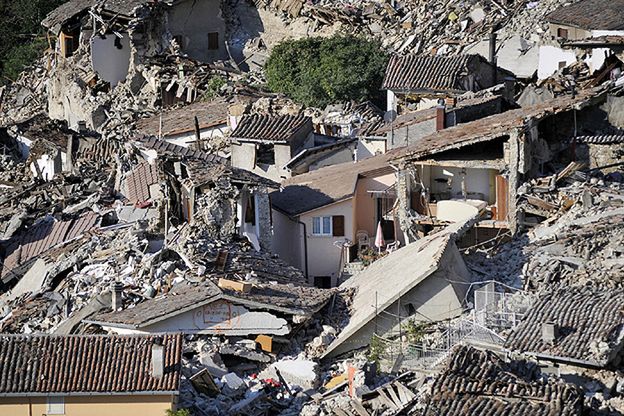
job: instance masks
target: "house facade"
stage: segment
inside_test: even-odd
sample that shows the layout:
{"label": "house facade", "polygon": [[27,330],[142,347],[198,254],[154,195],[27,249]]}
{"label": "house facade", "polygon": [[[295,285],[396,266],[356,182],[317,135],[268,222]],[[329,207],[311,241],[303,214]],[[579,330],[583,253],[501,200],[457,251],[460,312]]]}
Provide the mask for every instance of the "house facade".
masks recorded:
{"label": "house facade", "polygon": [[[355,163],[345,163],[322,168],[293,178],[283,183],[283,190],[271,193],[274,224],[272,249],[284,260],[306,272],[309,282],[321,287],[331,287],[338,284],[345,264],[356,259],[360,250],[366,248],[379,250],[373,246],[378,224],[382,224],[385,243],[404,240],[397,220],[394,185],[396,181],[394,170],[388,163],[389,155],[383,154]],[[365,236],[366,244],[363,248],[359,246],[359,236]]]}
{"label": "house facade", "polygon": [[53,335],[12,335],[2,334],[0,338],[0,366],[4,375],[2,388],[0,392],[0,414],[15,416],[48,415],[84,416],[103,415],[130,415],[143,414],[164,415],[167,410],[175,410],[179,393],[182,345],[182,337],[178,335],[151,336]]}
{"label": "house facade", "polygon": [[406,56],[392,56],[388,64],[381,89],[387,90],[387,112],[394,116],[401,114],[408,110],[421,110],[439,105],[440,100],[456,97],[469,91],[474,92],[483,90],[508,80],[513,80],[513,73],[498,68],[479,55],[438,56],[408,55]]}
{"label": "house facade", "polygon": [[544,79],[561,69],[582,59],[589,65],[590,74],[601,69],[610,55],[616,54],[621,57],[624,43],[621,38],[624,34],[624,15],[622,11],[624,4],[621,0],[612,1],[602,0],[584,0],[577,3],[560,7],[545,17],[549,27],[550,40],[539,46],[538,79]]}

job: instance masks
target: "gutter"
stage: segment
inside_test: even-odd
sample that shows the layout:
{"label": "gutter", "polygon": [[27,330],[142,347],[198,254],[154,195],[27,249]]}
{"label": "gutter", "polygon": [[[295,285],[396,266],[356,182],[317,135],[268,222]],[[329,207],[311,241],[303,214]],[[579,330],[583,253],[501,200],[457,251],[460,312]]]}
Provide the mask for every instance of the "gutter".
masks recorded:
{"label": "gutter", "polygon": [[[308,259],[307,238],[307,227],[305,223],[299,220],[296,220],[298,224],[303,225],[303,229],[304,251],[305,271],[305,275],[306,279],[309,279],[308,264]],[[294,217],[290,219],[294,221],[295,221]]]}

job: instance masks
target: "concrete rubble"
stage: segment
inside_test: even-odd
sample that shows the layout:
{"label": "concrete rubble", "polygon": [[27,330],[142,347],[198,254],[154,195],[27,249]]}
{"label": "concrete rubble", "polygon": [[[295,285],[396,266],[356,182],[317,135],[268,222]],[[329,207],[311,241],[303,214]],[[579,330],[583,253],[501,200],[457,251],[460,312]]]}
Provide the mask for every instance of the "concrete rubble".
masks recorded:
{"label": "concrete rubble", "polygon": [[[197,415],[354,415],[521,414],[624,414],[624,315],[614,306],[624,291],[624,119],[620,113],[624,90],[614,64],[593,74],[584,60],[563,66],[552,76],[536,82],[537,46],[551,38],[545,16],[566,2],[555,0],[528,2],[489,1],[257,0],[252,2],[221,0],[221,56],[202,60],[182,48],[171,26],[148,25],[177,2],[148,3],[118,15],[102,1],[55,19],[46,28],[55,35],[80,27],[80,47],[63,57],[59,45],[0,91],[0,332],[8,334],[183,334],[181,384],[176,406]],[[487,54],[495,33],[500,67],[516,73],[518,81],[503,107],[485,118],[471,106],[495,101],[504,85],[442,98],[424,121],[434,120],[435,129],[405,147],[388,148],[378,130],[393,123],[380,102],[335,103],[324,108],[305,107],[263,89],[262,66],[272,47],[285,38],[352,32],[379,40],[388,53],[454,56],[467,53]],[[269,179],[253,152],[253,171],[240,168],[232,154],[233,132],[242,116],[307,116],[323,146],[355,142],[346,159],[293,175],[296,185]],[[107,79],[95,70],[92,46],[112,35],[112,43],[129,42],[130,66],[117,80]],[[200,117],[177,117],[191,105],[211,103],[215,124],[201,125]],[[294,189],[291,203],[306,205],[296,216],[288,214],[275,203],[288,186]],[[445,126],[444,112],[465,102],[470,121]],[[382,144],[360,161],[356,148],[368,139]],[[339,272],[308,273],[310,268],[327,266],[338,252]],[[358,227],[363,218],[374,222],[379,235]],[[288,235],[278,235],[279,226],[289,222]],[[267,144],[259,139],[252,152]],[[337,212],[345,203],[347,216]]]}

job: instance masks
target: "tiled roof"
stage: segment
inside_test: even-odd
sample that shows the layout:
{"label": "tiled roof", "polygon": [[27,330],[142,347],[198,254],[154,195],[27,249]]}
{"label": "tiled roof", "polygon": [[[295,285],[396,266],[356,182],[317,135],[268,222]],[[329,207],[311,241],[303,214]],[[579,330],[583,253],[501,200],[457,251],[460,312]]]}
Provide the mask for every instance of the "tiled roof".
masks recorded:
{"label": "tiled roof", "polygon": [[89,322],[103,324],[108,323],[137,328],[142,328],[185,312],[222,299],[236,303],[257,305],[268,310],[276,310],[283,313],[304,314],[312,314],[325,305],[334,292],[330,290],[281,284],[255,284],[250,293],[237,292],[233,290],[221,289],[209,281],[200,285],[177,285],[167,294],[142,302],[134,307],[120,311],[104,313],[89,319]]}
{"label": "tiled roof", "polygon": [[83,143],[81,140],[76,156],[76,162],[87,161],[102,165],[113,165],[115,162],[115,155],[119,153],[122,149],[122,146],[120,142],[114,139],[108,138],[102,138],[90,143]]}
{"label": "tiled roof", "polygon": [[134,204],[141,202],[149,201],[152,197],[150,193],[150,186],[159,183],[159,177],[157,164],[141,163],[131,171],[131,172],[125,179],[128,200]]}
{"label": "tiled roof", "polygon": [[300,114],[296,116],[292,115],[266,115],[255,114],[251,115],[243,115],[236,128],[231,134],[232,138],[241,139],[283,142],[289,141],[295,134],[303,128],[307,128],[311,133],[313,129],[311,118]]}
{"label": "tiled roof", "polygon": [[624,28],[624,0],[583,0],[573,4],[561,7],[546,16],[545,19],[549,22],[579,27],[588,30],[620,30]]}
{"label": "tiled roof", "polygon": [[460,83],[460,79],[470,73],[476,62],[484,59],[477,55],[438,56],[420,55],[395,56],[389,61],[382,87],[384,89],[407,91],[427,90],[434,91],[442,91],[449,90],[460,91],[464,90]]}
{"label": "tiled roof", "polygon": [[617,144],[624,143],[624,135],[600,135],[598,136],[581,136],[574,138],[574,141],[578,143],[599,144]]}
{"label": "tiled roof", "polygon": [[[188,105],[163,112],[162,117],[162,136],[165,137],[184,133],[193,132],[195,128],[194,118],[197,117],[200,129],[206,129],[226,124],[228,116],[228,101],[223,98],[218,98],[213,100],[204,102],[200,101]],[[159,131],[161,116],[158,114],[151,117],[139,120],[136,124],[137,128],[140,132],[149,136],[157,136]]]}
{"label": "tiled roof", "polygon": [[[572,361],[601,366],[606,365],[617,351],[624,335],[624,290],[608,289],[603,290],[589,287],[573,287],[565,286],[543,296],[508,338],[504,346],[509,350]],[[553,344],[542,340],[542,323],[554,322],[560,330]]]}
{"label": "tiled roof", "polygon": [[155,336],[124,336],[78,335],[61,336],[49,335],[0,335],[0,394],[5,396],[18,395],[89,393],[94,394],[156,392],[175,392],[179,390],[182,344],[182,335],[162,335],[164,350],[164,376],[158,379],[151,376],[151,349]]}
{"label": "tiled roof", "polygon": [[624,36],[620,35],[602,35],[604,36],[599,36],[582,39],[568,40],[563,41],[562,44],[565,47],[589,47],[612,46],[620,46],[624,45]]}
{"label": "tiled roof", "polygon": [[199,150],[195,150],[189,147],[186,147],[174,144],[162,139],[158,139],[157,137],[152,136],[135,140],[135,142],[138,146],[153,150],[154,150],[160,155],[183,159],[192,158],[206,161],[223,162],[227,162],[227,160],[215,154],[209,153]]}
{"label": "tiled roof", "polygon": [[71,0],[62,4],[58,7],[50,12],[43,20],[41,24],[54,32],[58,32],[60,29],[60,25],[70,19],[74,16],[90,8],[94,4],[94,0]]}
{"label": "tiled roof", "polygon": [[356,163],[352,162],[343,163],[325,167],[282,181],[283,190],[272,192],[271,201],[276,208],[289,215],[297,215],[350,197],[354,194],[358,178],[364,176],[378,176],[395,172],[388,162],[398,153],[391,151],[384,154],[370,157]]}
{"label": "tiled roof", "polygon": [[606,95],[604,91],[599,88],[582,90],[575,95],[564,95],[532,106],[511,110],[447,128],[422,138],[413,144],[400,150],[395,160],[406,158],[417,160],[423,157],[444,151],[494,139],[501,136],[506,135],[515,130],[524,128],[527,119],[532,118],[539,120],[551,115],[571,110],[574,108],[579,109],[594,102],[603,101]]}
{"label": "tiled roof", "polygon": [[469,347],[461,347],[450,356],[446,369],[435,378],[424,416],[436,416],[440,415],[451,416],[477,415],[484,416],[548,416],[552,415],[565,416],[582,415],[582,393],[573,385],[561,382],[535,380],[527,372],[527,366],[523,362],[507,364],[490,352],[479,351]]}
{"label": "tiled roof", "polygon": [[53,247],[57,246],[80,236],[91,229],[96,226],[99,217],[96,213],[90,212],[76,218],[63,221],[57,221],[53,219],[41,221],[32,227],[11,238],[6,246],[2,267],[0,274],[3,280],[7,281],[14,277],[14,270]]}

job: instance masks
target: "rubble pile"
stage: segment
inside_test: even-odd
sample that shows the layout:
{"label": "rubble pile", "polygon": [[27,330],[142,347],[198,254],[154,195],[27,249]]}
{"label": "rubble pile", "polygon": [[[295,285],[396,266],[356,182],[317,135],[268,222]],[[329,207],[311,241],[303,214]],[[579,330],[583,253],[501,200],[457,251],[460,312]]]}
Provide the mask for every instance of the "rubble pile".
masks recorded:
{"label": "rubble pile", "polygon": [[305,2],[301,0],[284,1],[280,0],[256,1],[258,6],[263,6],[282,14],[290,24],[297,25],[297,19],[307,19],[310,30],[320,34],[337,26],[343,31],[381,39],[384,48],[401,53],[433,53],[445,55],[460,54],[470,45],[486,39],[491,32],[498,32],[501,43],[514,36],[519,36],[535,45],[539,40],[548,38],[548,29],[543,17],[567,2],[561,1],[512,2],[500,1],[481,2],[475,1],[465,2],[439,1],[434,4],[414,1],[383,2],[372,0],[324,1]]}

